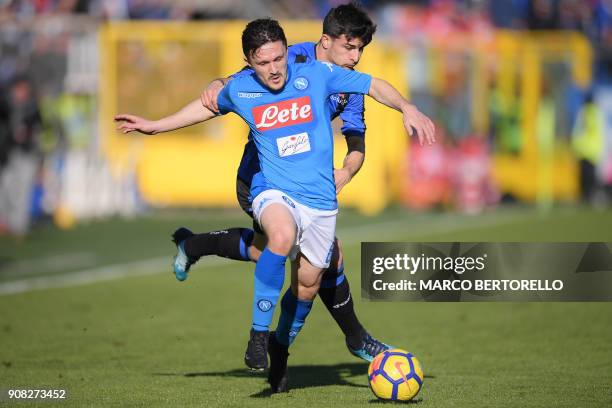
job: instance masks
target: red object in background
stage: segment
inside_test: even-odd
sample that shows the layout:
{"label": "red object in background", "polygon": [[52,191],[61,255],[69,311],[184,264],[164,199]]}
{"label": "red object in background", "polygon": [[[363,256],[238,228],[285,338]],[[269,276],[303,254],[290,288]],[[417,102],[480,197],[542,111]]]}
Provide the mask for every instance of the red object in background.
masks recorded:
{"label": "red object in background", "polygon": [[491,160],[488,145],[484,139],[477,137],[468,137],[461,140],[457,147],[450,148],[443,143],[441,135],[437,135],[438,143],[421,147],[416,141],[412,142],[407,157],[400,197],[402,203],[411,208],[422,210],[440,206],[447,206],[451,205],[463,212],[470,213],[478,213],[489,205],[496,203],[499,199],[499,195],[492,182],[491,173]]}
{"label": "red object in background", "polygon": [[607,160],[604,160],[603,167],[604,167],[603,174],[603,179],[604,185],[612,186],[612,155],[609,155]]}
{"label": "red object in background", "polygon": [[453,200],[456,207],[460,210],[467,213],[476,213],[480,212],[488,205],[498,201],[498,195],[493,187],[491,176],[491,160],[488,146],[486,142],[483,138],[475,137],[469,137],[461,140],[455,151],[455,169],[453,173]]}
{"label": "red object in background", "polygon": [[437,143],[433,145],[420,146],[417,141],[412,141],[406,160],[407,166],[404,171],[405,176],[401,188],[401,202],[410,208],[425,209],[448,203],[451,194],[449,169],[452,169],[452,156],[447,148],[443,143],[441,136],[436,135]]}

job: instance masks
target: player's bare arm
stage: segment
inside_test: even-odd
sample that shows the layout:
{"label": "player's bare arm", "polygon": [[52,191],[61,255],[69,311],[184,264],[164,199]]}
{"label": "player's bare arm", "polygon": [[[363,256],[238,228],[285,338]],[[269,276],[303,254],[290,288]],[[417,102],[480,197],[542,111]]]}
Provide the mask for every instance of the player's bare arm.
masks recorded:
{"label": "player's bare arm", "polygon": [[230,80],[230,78],[217,78],[212,81],[203,91],[200,97],[202,105],[208,109],[214,112],[218,112],[217,98],[219,94],[223,88]]}
{"label": "player's bare arm", "polygon": [[346,138],[348,152],[343,161],[343,167],[334,170],[334,175],[337,195],[341,191],[346,184],[348,184],[361,168],[365,159],[365,146],[363,137],[357,136],[350,136]]}
{"label": "player's bare arm", "polygon": [[134,131],[149,135],[166,132],[193,125],[211,119],[217,115],[209,109],[203,106],[199,98],[188,104],[177,112],[173,114],[154,121],[130,114],[120,114],[115,116],[114,120],[120,123],[118,130],[124,133],[129,133]]}
{"label": "player's bare arm", "polygon": [[420,145],[423,145],[426,141],[429,145],[435,142],[435,127],[432,121],[404,98],[401,95],[395,88],[386,81],[378,78],[372,78],[368,95],[381,103],[402,113],[403,117],[404,126],[409,134],[413,136],[413,128],[416,130]]}

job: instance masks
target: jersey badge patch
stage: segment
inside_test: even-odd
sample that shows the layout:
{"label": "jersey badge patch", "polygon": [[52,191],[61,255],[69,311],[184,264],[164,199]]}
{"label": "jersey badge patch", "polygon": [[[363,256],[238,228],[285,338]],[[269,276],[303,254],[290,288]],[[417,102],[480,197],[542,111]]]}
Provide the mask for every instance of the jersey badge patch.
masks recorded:
{"label": "jersey badge patch", "polygon": [[308,87],[309,83],[307,79],[304,77],[300,77],[296,78],[293,84],[296,89],[299,90],[304,90]]}

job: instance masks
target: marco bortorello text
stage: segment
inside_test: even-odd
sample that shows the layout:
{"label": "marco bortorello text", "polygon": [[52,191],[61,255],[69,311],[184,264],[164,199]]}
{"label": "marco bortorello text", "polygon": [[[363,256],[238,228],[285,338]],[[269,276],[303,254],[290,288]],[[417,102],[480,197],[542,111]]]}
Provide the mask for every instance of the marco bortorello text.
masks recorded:
{"label": "marco bortorello text", "polygon": [[362,298],[370,300],[389,301],[612,301],[612,243],[397,243],[369,242],[362,243],[361,268]]}

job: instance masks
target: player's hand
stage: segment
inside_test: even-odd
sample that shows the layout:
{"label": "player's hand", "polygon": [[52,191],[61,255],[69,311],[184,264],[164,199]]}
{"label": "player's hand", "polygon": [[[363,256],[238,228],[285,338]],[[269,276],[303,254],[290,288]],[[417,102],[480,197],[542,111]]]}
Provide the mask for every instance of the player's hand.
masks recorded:
{"label": "player's hand", "polygon": [[412,136],[415,130],[420,144],[422,147],[425,142],[430,145],[435,143],[435,127],[432,121],[427,116],[422,113],[413,105],[408,104],[402,109],[404,126],[410,135]]}
{"label": "player's hand", "polygon": [[343,188],[343,187],[351,181],[352,177],[349,170],[345,168],[341,168],[339,169],[334,169],[334,176],[336,188],[336,192],[338,195]]}
{"label": "player's hand", "polygon": [[221,79],[215,79],[205,88],[200,97],[203,106],[213,112],[218,113],[219,111],[217,101],[218,96],[221,91],[225,85]]}
{"label": "player's hand", "polygon": [[145,119],[134,115],[126,114],[121,114],[114,117],[115,122],[119,122],[120,123],[117,130],[124,133],[128,133],[134,131],[149,135],[159,132],[156,126],[156,122]]}

